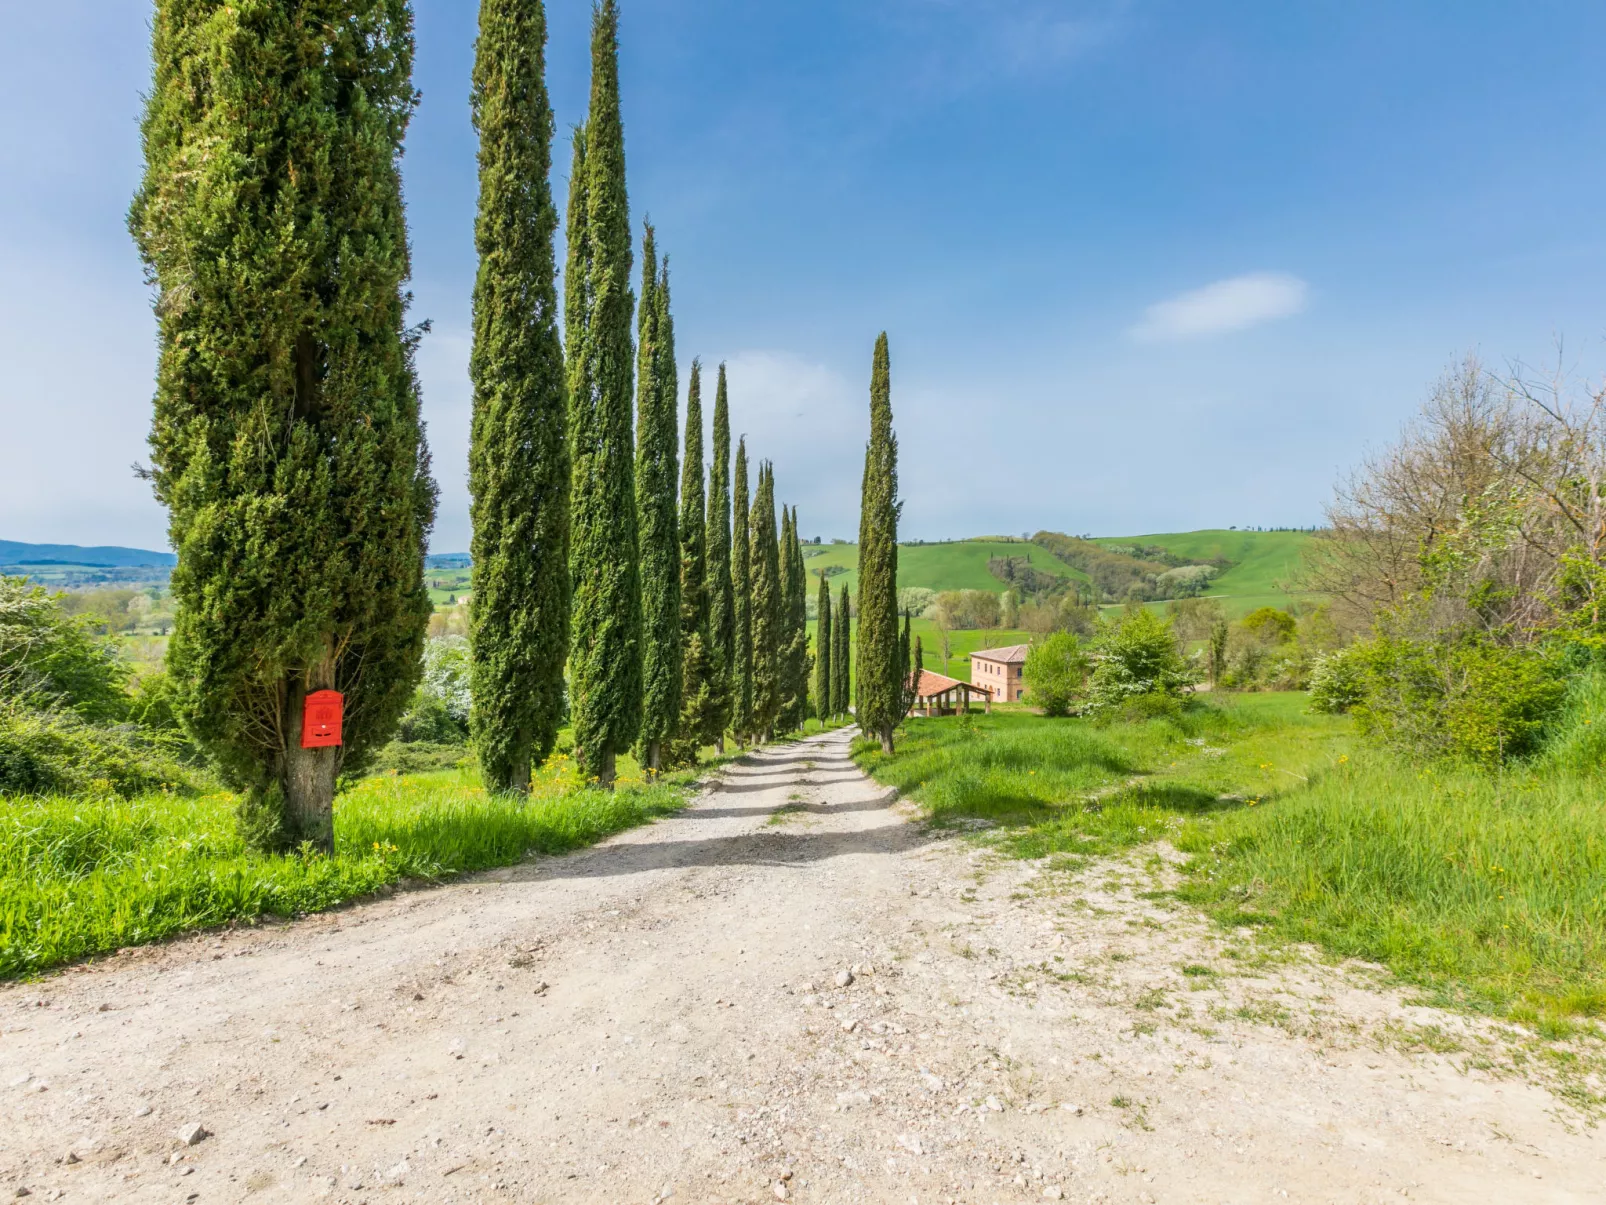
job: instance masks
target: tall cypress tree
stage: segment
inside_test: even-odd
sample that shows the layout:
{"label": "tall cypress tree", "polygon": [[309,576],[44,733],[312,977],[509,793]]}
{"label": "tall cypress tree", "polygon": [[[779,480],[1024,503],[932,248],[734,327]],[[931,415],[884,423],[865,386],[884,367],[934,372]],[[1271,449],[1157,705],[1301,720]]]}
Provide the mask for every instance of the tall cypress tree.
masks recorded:
{"label": "tall cypress tree", "polygon": [[[667,260],[660,274],[653,227],[649,223],[644,238],[641,294],[638,307],[637,424],[636,493],[638,507],[643,649],[642,721],[638,737],[638,760],[652,774],[663,769],[665,748],[678,729],[682,698],[681,553],[677,516],[676,476],[678,469],[676,421],[678,390],[670,312]],[[700,449],[697,494],[700,511]]]}
{"label": "tall cypress tree", "polygon": [[714,703],[712,683],[706,548],[707,525],[703,493],[702,416],[700,394],[700,363],[693,362],[687,403],[680,522],[681,630],[686,653],[684,692],[680,725],[681,733],[674,750],[676,764],[695,764],[702,744],[711,742],[723,729]]}
{"label": "tall cypress tree", "polygon": [[[155,496],[169,510],[176,622],[166,661],[187,730],[242,795],[242,830],[259,848],[333,847],[333,797],[337,775],[358,772],[389,737],[415,686],[431,607],[422,576],[425,543],[435,506],[413,363],[418,332],[406,328],[403,286],[411,271],[398,160],[414,104],[412,14],[405,0],[329,0],[314,21],[297,5],[260,5],[248,20],[220,5],[158,0],[153,27],[153,77],[142,128],[146,170],[128,221],[157,293],[159,354],[151,445]],[[344,694],[343,746],[301,748],[304,699],[324,687]]]}
{"label": "tall cypress tree", "polygon": [[833,669],[835,680],[832,693],[833,697],[834,714],[840,716],[848,714],[851,704],[851,657],[852,653],[850,595],[847,584],[843,583],[840,591],[838,604],[833,616],[833,625],[836,636],[836,647],[833,659]]}
{"label": "tall cypress tree", "polygon": [[907,655],[899,639],[897,607],[897,443],[892,424],[888,340],[884,331],[875,343],[870,393],[870,434],[863,473],[858,567],[859,613],[858,645],[859,723],[863,732],[878,737],[884,752],[893,753],[894,732],[901,718]]}
{"label": "tall cypress tree", "polygon": [[786,552],[790,565],[791,588],[788,598],[788,644],[790,687],[792,698],[791,729],[801,729],[806,721],[809,708],[809,677],[811,664],[807,632],[807,575],[802,549],[797,508],[791,510],[790,537]]}
{"label": "tall cypress tree", "polygon": [[591,90],[587,121],[575,138],[575,166],[571,181],[568,265],[565,280],[572,475],[571,530],[572,623],[570,677],[575,748],[582,766],[606,786],[614,781],[616,754],[630,747],[641,724],[643,680],[642,615],[633,460],[631,319],[635,301],[629,285],[632,257],[617,68],[618,18],[616,0],[603,0],[593,12]]}
{"label": "tall cypress tree", "polygon": [[733,722],[733,702],[735,619],[731,561],[730,450],[730,428],[725,364],[719,364],[713,418],[713,456],[709,476],[706,550],[710,640],[710,683],[716,746],[723,753],[725,729]]}
{"label": "tall cypress tree", "polygon": [[750,516],[750,543],[753,722],[754,733],[766,741],[772,738],[784,703],[783,658],[783,610],[778,537],[774,504],[773,466],[767,461],[760,466],[758,486]]}
{"label": "tall cypress tree", "polygon": [[542,0],[481,0],[471,109],[479,140],[479,205],[475,234],[479,265],[473,295],[474,338],[469,367],[474,390],[469,470],[473,532],[470,621],[472,724],[483,780],[491,791],[527,790],[532,769],[551,753],[561,721],[569,629],[569,458],[563,354],[558,332],[554,237],[558,221],[549,180],[553,119],[544,78],[546,23]]}
{"label": "tall cypress tree", "polygon": [[798,701],[797,660],[793,643],[793,622],[794,600],[802,588],[795,575],[795,566],[792,554],[794,539],[791,509],[782,505],[778,546],[780,577],[778,644],[779,705],[777,718],[779,729],[784,732],[794,729],[797,721]]}
{"label": "tall cypress tree", "polygon": [[732,591],[733,641],[731,696],[732,729],[743,744],[755,734],[753,707],[753,647],[752,642],[750,501],[747,458],[744,437],[738,443],[734,472],[733,495]]}
{"label": "tall cypress tree", "polygon": [[822,726],[833,714],[834,681],[833,673],[834,638],[831,609],[831,595],[827,576],[821,571],[817,591],[817,613],[815,646],[814,685],[815,707]]}

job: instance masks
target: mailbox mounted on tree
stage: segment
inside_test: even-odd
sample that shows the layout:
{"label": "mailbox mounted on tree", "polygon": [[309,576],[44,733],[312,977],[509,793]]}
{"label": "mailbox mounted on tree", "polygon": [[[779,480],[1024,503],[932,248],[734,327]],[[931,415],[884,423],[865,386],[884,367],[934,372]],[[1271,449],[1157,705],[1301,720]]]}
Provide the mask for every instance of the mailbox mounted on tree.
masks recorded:
{"label": "mailbox mounted on tree", "polygon": [[305,697],[302,727],[301,742],[302,748],[316,748],[342,745],[343,695],[337,691],[325,689],[310,693]]}

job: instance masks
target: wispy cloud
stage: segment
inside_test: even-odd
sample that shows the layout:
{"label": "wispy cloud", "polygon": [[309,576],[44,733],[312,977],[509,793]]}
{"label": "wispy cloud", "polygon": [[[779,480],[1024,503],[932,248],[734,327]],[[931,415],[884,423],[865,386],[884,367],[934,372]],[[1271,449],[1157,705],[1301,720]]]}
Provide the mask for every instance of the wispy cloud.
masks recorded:
{"label": "wispy cloud", "polygon": [[1307,282],[1288,273],[1260,272],[1228,278],[1148,306],[1143,319],[1128,332],[1139,341],[1169,341],[1211,336],[1241,330],[1299,313],[1305,308],[1308,290]]}

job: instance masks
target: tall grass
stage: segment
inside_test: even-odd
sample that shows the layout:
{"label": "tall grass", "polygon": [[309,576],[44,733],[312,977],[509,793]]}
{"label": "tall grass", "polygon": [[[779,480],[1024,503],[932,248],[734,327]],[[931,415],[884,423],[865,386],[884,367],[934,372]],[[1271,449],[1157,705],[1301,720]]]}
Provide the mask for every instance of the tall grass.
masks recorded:
{"label": "tall grass", "polygon": [[233,796],[150,794],[132,800],[48,798],[0,800],[0,977],[26,974],[82,957],[183,932],[261,916],[286,916],[329,908],[404,880],[435,880],[520,860],[530,854],[572,850],[681,806],[690,776],[669,777],[654,784],[628,783],[609,793],[584,785],[564,764],[554,764],[538,775],[529,799],[487,795],[469,771],[366,780],[336,801],[336,853],[331,857],[263,857],[247,852],[236,833]]}
{"label": "tall grass", "polygon": [[1606,1014],[1606,679],[1588,675],[1574,683],[1567,715],[1538,759],[1497,773],[1456,765],[1417,765],[1354,747],[1347,720],[1307,714],[1300,695],[1244,696],[1228,710],[1206,709],[1180,719],[1104,726],[1022,715],[910,722],[907,740],[891,760],[863,747],[857,757],[879,779],[902,787],[941,823],[980,817],[998,826],[997,846],[1020,856],[1106,853],[1168,837],[1192,857],[1183,894],[1229,924],[1253,923],[1282,938],[1316,943],[1332,953],[1382,962],[1404,980],[1428,987],[1441,1001],[1529,1020]]}

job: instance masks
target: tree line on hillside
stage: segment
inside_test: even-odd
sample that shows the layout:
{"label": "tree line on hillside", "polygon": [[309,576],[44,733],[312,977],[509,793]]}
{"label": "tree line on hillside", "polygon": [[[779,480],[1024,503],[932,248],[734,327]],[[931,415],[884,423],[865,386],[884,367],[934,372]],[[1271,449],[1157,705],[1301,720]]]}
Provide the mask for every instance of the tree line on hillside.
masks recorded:
{"label": "tree line on hillside", "polygon": [[1031,541],[1088,576],[1093,593],[1092,601],[1102,603],[1146,602],[1193,597],[1203,593],[1214,577],[1234,564],[1223,557],[1205,560],[1182,557],[1159,546],[1128,545],[1104,546],[1086,539],[1047,531],[1038,531]]}
{"label": "tree line on hillside", "polygon": [[[469,471],[473,539],[467,623],[424,656],[432,615],[423,555],[437,504],[413,361],[426,326],[407,322],[409,252],[398,161],[414,106],[412,12],[397,0],[344,0],[318,16],[280,5],[246,15],[157,0],[152,39],[154,74],[142,127],[146,169],[128,221],[156,291],[159,354],[149,473],[178,551],[166,697],[188,740],[243,797],[242,821],[259,847],[330,849],[336,785],[363,771],[404,720],[418,731],[467,730],[492,790],[523,790],[567,723],[584,772],[606,786],[629,751],[651,772],[695,761],[702,746],[758,740],[848,711],[851,686],[865,727],[889,745],[907,684],[908,649],[896,626],[896,462],[886,335],[874,349],[857,606],[818,583],[819,641],[812,651],[805,631],[811,600],[796,509],[778,501],[775,467],[732,440],[725,366],[715,383],[711,463],[704,461],[701,363],[691,361],[683,434],[669,264],[648,224],[636,281],[619,96],[617,2],[604,0],[593,10],[589,112],[573,133],[561,304],[551,158],[554,121],[545,81],[546,19],[541,0],[482,0],[470,108],[479,141]],[[344,696],[340,745],[303,741],[306,697],[331,688]],[[421,674],[438,706],[417,707]],[[231,51],[248,34],[252,55]]]}

